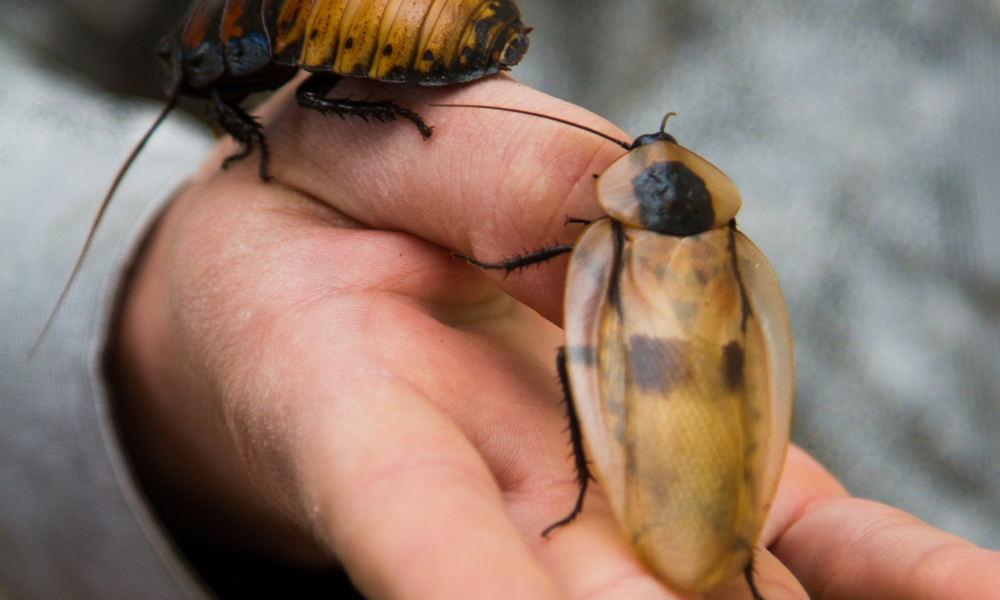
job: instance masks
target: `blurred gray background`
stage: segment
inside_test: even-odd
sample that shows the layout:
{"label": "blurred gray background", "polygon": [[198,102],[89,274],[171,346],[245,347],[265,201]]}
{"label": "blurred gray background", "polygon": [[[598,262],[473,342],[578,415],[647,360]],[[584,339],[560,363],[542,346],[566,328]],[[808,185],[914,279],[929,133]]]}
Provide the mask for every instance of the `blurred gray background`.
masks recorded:
{"label": "blurred gray background", "polygon": [[[831,469],[854,494],[888,503],[983,546],[1000,550],[1000,235],[1000,0],[756,0],[727,4],[686,0],[518,0],[526,23],[535,27],[527,59],[512,72],[518,80],[603,115],[634,136],[657,128],[664,112],[677,111],[670,130],[682,144],[711,160],[733,179],[744,199],[739,225],[770,259],[786,294],[796,349],[797,389],[793,439]],[[54,69],[76,73],[110,92],[161,98],[151,47],[182,15],[188,2],[160,0],[0,0],[0,34],[28,45]]]}

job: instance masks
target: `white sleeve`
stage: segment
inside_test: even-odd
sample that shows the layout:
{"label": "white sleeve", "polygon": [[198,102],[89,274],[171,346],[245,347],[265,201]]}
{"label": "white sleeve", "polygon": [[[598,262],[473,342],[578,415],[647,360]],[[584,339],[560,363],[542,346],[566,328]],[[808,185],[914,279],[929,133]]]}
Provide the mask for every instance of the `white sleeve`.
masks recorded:
{"label": "white sleeve", "polygon": [[154,120],[158,107],[151,103],[124,102],[42,69],[19,48],[0,38],[0,266],[0,597],[15,599],[205,599],[212,597],[172,544],[133,475],[115,426],[103,373],[103,358],[118,292],[142,238],[176,190],[204,157],[211,141],[201,129],[175,115],[159,129],[126,178],[101,225],[81,271],[43,344],[30,362],[27,355],[67,279],[105,190],[130,148]]}

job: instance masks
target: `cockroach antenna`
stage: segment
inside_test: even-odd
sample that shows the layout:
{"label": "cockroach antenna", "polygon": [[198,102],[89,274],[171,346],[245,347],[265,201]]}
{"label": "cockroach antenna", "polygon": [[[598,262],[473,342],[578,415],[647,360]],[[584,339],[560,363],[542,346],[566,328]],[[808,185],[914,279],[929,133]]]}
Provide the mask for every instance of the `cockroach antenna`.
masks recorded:
{"label": "cockroach antenna", "polygon": [[28,360],[32,359],[42,343],[51,327],[57,314],[82,266],[84,260],[92,243],[96,230],[104,215],[115,192],[129,169],[152,135],[176,105],[179,95],[176,90],[170,95],[166,104],[152,125],[133,149],[124,163],[119,169],[113,181],[105,195],[90,228],[82,249],[70,275],[60,294],[54,307],[28,354]]}
{"label": "cockroach antenna", "polygon": [[660,133],[665,133],[665,129],[667,121],[671,116],[676,116],[676,112],[671,111],[666,114],[662,121],[660,129]]}
{"label": "cockroach antenna", "polygon": [[633,150],[633,143],[626,142],[592,128],[576,123],[572,121],[549,115],[515,108],[485,105],[465,104],[431,104],[431,106],[440,107],[471,108],[476,108],[508,112],[533,116],[557,122],[583,130],[596,135],[617,144],[626,150]]}

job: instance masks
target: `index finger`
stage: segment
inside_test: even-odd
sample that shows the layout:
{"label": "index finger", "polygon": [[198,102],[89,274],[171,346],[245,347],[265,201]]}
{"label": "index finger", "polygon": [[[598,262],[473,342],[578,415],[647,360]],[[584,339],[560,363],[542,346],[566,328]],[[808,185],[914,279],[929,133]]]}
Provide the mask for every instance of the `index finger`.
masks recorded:
{"label": "index finger", "polygon": [[[490,260],[557,243],[573,243],[582,228],[565,225],[566,217],[596,218],[604,214],[596,201],[593,177],[624,152],[619,146],[592,134],[534,116],[478,109],[440,107],[432,104],[479,104],[514,107],[563,118],[627,139],[616,127],[587,111],[528,88],[506,77],[497,77],[467,85],[432,88],[402,87],[394,102],[420,112],[435,129],[431,140],[423,141],[410,123],[368,124],[324,117],[315,111],[284,105],[264,108],[275,180],[331,206],[370,228],[406,231],[445,247]],[[501,283],[506,292],[559,323],[564,262],[558,260]],[[344,81],[328,94],[332,97],[383,99],[387,89],[362,81]],[[250,175],[257,169],[252,159],[239,164]]]}
{"label": "index finger", "polygon": [[834,600],[858,598],[946,600],[951,597],[972,600],[995,598],[1000,585],[1000,553],[979,548],[969,542],[937,529],[902,511],[873,501],[849,497],[832,476],[801,450],[793,446],[790,450],[785,472],[765,538],[768,542],[776,538],[770,550],[790,568],[812,597]]}

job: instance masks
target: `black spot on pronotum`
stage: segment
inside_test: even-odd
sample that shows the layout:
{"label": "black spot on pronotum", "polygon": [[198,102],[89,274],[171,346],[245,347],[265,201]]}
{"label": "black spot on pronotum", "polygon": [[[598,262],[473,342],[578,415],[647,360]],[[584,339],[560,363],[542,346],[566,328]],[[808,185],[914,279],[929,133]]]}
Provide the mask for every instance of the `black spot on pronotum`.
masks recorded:
{"label": "black spot on pronotum", "polygon": [[744,382],[744,374],[745,354],[743,346],[737,341],[734,340],[723,347],[722,360],[722,376],[728,390],[733,390],[743,386]]}
{"label": "black spot on pronotum", "polygon": [[715,219],[711,196],[706,187],[704,180],[679,161],[665,161],[652,164],[632,180],[633,190],[640,209],[640,221],[646,229],[670,235],[682,236],[700,233],[710,229]]}
{"label": "black spot on pronotum", "polygon": [[637,334],[629,337],[627,345],[629,362],[633,379],[640,388],[667,396],[677,380],[689,373],[691,357],[688,342],[674,338],[658,338]]}

